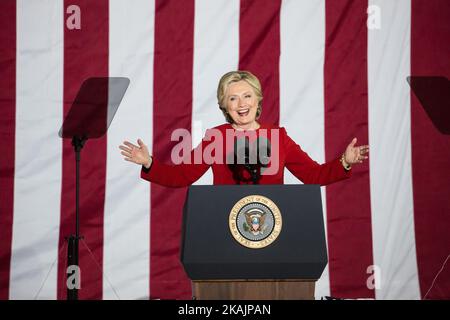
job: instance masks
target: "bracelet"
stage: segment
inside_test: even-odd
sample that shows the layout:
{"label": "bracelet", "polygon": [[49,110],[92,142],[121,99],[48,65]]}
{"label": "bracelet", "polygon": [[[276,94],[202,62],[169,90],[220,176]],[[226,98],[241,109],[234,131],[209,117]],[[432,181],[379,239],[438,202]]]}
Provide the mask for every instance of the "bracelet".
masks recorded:
{"label": "bracelet", "polygon": [[340,161],[345,170],[348,171],[351,169],[351,165],[345,163],[345,153],[343,153],[340,159]]}

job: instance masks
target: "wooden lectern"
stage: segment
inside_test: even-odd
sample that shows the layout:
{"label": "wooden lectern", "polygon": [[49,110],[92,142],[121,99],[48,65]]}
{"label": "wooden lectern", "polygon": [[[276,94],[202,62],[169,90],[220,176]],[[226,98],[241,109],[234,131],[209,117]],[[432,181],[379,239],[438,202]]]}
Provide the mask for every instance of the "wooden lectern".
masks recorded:
{"label": "wooden lectern", "polygon": [[253,279],[249,280],[204,280],[192,281],[192,291],[193,299],[202,300],[314,300],[315,280],[281,280],[259,279]]}
{"label": "wooden lectern", "polygon": [[[184,209],[182,242],[180,259],[187,274],[192,282],[192,299],[205,300],[276,300],[281,299],[298,300],[314,300],[315,283],[322,273],[327,263],[327,256],[321,198],[320,185],[224,185],[222,186],[193,186],[189,188]],[[250,223],[263,223],[267,227],[261,236],[246,235]],[[281,219],[271,217],[271,205],[266,205],[257,199],[270,199],[279,211]],[[265,216],[265,220],[245,220],[246,215],[251,216],[254,209],[258,217],[258,212]],[[281,220],[281,228],[275,240],[269,229]],[[270,244],[255,248],[248,247],[247,244],[262,243],[266,240],[272,240]]]}

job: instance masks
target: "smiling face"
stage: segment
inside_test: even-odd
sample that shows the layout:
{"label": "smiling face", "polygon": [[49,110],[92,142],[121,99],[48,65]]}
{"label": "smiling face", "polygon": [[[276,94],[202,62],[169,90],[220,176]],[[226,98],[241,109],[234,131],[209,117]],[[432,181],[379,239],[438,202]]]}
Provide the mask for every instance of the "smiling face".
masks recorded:
{"label": "smiling face", "polygon": [[245,128],[250,128],[257,125],[256,118],[258,107],[258,99],[251,85],[241,79],[240,81],[234,82],[228,85],[225,94],[225,102],[226,108],[235,125]]}

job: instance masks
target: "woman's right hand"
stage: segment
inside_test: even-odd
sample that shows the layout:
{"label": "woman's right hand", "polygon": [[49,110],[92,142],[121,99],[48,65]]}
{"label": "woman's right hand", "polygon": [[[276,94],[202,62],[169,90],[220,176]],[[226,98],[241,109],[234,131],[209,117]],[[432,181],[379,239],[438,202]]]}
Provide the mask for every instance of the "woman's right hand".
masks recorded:
{"label": "woman's right hand", "polygon": [[121,154],[125,157],[124,160],[132,162],[143,166],[148,169],[152,163],[152,158],[149,154],[148,149],[141,139],[137,139],[138,146],[131,143],[127,141],[124,141],[122,146],[121,144],[118,149],[122,149]]}

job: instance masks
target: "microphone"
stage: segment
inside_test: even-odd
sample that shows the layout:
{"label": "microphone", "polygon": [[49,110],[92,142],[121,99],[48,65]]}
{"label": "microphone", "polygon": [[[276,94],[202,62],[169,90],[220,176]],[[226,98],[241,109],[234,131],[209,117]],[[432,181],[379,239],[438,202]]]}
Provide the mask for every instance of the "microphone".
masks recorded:
{"label": "microphone", "polygon": [[237,164],[241,164],[245,165],[250,163],[250,154],[249,141],[248,137],[244,137],[244,139],[236,139],[235,137],[234,146],[234,163]]}
{"label": "microphone", "polygon": [[271,146],[270,141],[266,138],[258,137],[257,141],[258,159],[258,164],[262,167],[268,167],[269,161],[270,163],[271,151]]}
{"label": "microphone", "polygon": [[[261,177],[261,167],[267,167],[270,160],[271,150],[269,139],[258,138],[250,149],[249,137],[244,137],[244,139],[235,140],[234,145],[234,165],[230,166],[230,167],[233,172],[233,176],[238,185],[239,183],[252,181],[254,184],[258,184]],[[247,171],[247,178],[245,175],[245,171]],[[249,173],[250,177],[248,177]]]}

